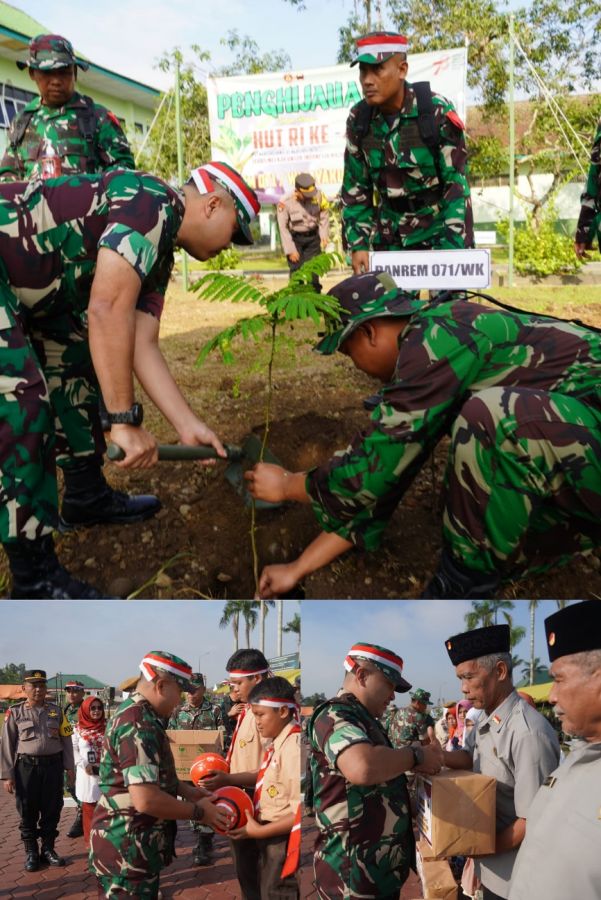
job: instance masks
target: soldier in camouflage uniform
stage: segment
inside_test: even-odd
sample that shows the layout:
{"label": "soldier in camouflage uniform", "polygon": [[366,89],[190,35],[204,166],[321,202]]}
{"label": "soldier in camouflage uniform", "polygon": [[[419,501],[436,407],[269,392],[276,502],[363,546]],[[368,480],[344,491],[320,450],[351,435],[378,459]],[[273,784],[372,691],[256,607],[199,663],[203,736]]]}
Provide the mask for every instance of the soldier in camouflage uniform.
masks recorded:
{"label": "soldier in camouflage uniform", "polygon": [[408,691],[411,686],[402,676],[403,661],[395,652],[373,644],[361,642],[351,648],[344,662],[346,674],[342,690],[337,696],[315,707],[308,728],[313,805],[319,832],[315,845],[314,866],[317,896],[325,900],[332,898],[377,898],[381,900],[396,900],[414,862],[415,851],[405,773],[410,770],[433,773],[439,772],[442,761],[442,750],[438,744],[394,750],[378,719],[395,693]]}
{"label": "soldier in camouflage uniform", "polygon": [[[64,708],[64,714],[74,730],[79,725],[78,714],[84,698],[84,687],[83,683],[76,680],[71,680],[65,684],[65,691],[69,701]],[[67,837],[71,838],[75,838],[83,836],[82,809],[81,802],[77,798],[75,791],[75,784],[69,784],[67,777],[65,780],[65,788],[77,805],[76,817],[70,829],[67,833]]]}
{"label": "soldier in camouflage uniform", "polygon": [[[61,36],[44,34],[36,37],[30,43],[28,61],[16,63],[19,68],[29,67],[29,74],[40,92],[11,123],[8,135],[8,147],[0,163],[0,181],[20,181],[81,173],[100,173],[116,167],[135,169],[135,163],[126,138],[115,115],[91,99],[76,92],[77,69],[87,70],[88,64],[76,59],[71,43]],[[76,410],[71,411],[70,443],[57,453],[57,463],[63,472],[65,487],[61,512],[61,529],[66,530],[84,524],[141,521],[155,514],[162,506],[155,496],[130,497],[109,487],[102,473],[103,447],[93,436],[101,431],[97,411],[90,407],[87,417],[78,418]],[[60,385],[55,385],[55,405],[68,409],[77,399],[67,391],[59,398]],[[28,324],[33,339],[43,340],[43,333],[37,330],[35,320]],[[94,376],[90,373],[94,392],[97,388]]]}
{"label": "soldier in camouflage uniform", "polygon": [[[133,369],[148,395],[173,425],[183,444],[209,444],[225,455],[220,439],[192,412],[170,373],[158,347],[159,322],[176,246],[182,246],[196,259],[209,259],[231,242],[252,243],[249,224],[260,208],[256,196],[235,171],[222,163],[210,163],[193,171],[190,180],[179,190],[148,174],[115,169],[103,175],[81,175],[0,186],[0,515],[0,538],[8,555],[13,578],[13,597],[98,597],[96,590],[70,576],[57,562],[51,533],[58,523],[55,457],[90,432],[80,423],[88,422],[96,445],[105,446],[96,414],[98,398],[92,384],[96,370],[111,423],[111,439],[125,450],[124,468],[152,466],[157,460],[156,441],[142,426],[142,407],[134,402]],[[90,442],[77,448],[78,455],[90,452]]]}
{"label": "soldier in camouflage uniform", "polygon": [[246,475],[253,495],[264,500],[310,502],[323,531],[298,559],[288,564],[265,567],[260,579],[261,596],[269,597],[288,590],[299,580],[353,546],[366,550],[377,548],[387,521],[426,459],[444,434],[451,433],[445,488],[442,560],[423,597],[493,597],[502,577],[541,570],[601,544],[601,333],[572,322],[442,296],[433,301],[419,301],[401,292],[387,275],[367,274],[346,279],[330,291],[343,305],[341,323],[316,346],[325,355],[341,349],[361,370],[384,382],[380,404],[372,413],[370,427],[356,437],[347,449],[308,473],[289,473],[277,466],[261,464]]}
{"label": "soldier in camouflage uniform", "polygon": [[597,239],[601,249],[601,119],[598,124],[591,153],[590,165],[585,189],[581,196],[581,208],[575,238],[575,252],[581,258],[586,258],[586,251],[592,248],[594,240]]}
{"label": "soldier in camouflage uniform", "polygon": [[[186,690],[188,694],[188,700],[176,708],[171,715],[167,726],[168,730],[184,729],[189,730],[223,730],[222,710],[220,706],[210,701],[205,695],[205,685],[204,676],[200,673],[193,673]],[[214,833],[211,828],[203,824],[191,821],[191,826],[197,836],[197,842],[193,852],[193,860],[196,865],[208,865],[211,861],[211,856]]]}
{"label": "soldier in camouflage uniform", "polygon": [[359,64],[361,84],[365,99],[351,109],[347,122],[347,138],[341,199],[344,241],[351,254],[353,271],[357,274],[369,268],[369,251],[467,248],[473,246],[473,221],[467,173],[467,155],[463,124],[450,101],[422,86],[407,84],[407,39],[401,35],[387,32],[374,32],[357,40],[357,55],[352,64]]}
{"label": "soldier in camouflage uniform", "polygon": [[191,666],[173,654],[161,650],[148,653],[140,664],[141,676],[135,692],[119,706],[107,727],[99,774],[100,797],[93,816],[90,838],[90,867],[98,879],[100,892],[104,897],[128,896],[158,898],[160,870],[173,858],[174,824],[177,819],[191,819],[220,827],[227,825],[228,817],[211,802],[205,790],[178,780],[168,738],[165,732],[165,722],[179,702],[181,690],[186,688],[192,673]]}
{"label": "soldier in camouflage uniform", "polygon": [[430,703],[430,694],[421,688],[411,694],[411,705],[396,711],[390,718],[385,726],[389,738],[393,747],[398,748],[417,741],[422,742],[428,742],[428,728],[434,727],[435,723],[433,719],[427,712],[427,708]]}

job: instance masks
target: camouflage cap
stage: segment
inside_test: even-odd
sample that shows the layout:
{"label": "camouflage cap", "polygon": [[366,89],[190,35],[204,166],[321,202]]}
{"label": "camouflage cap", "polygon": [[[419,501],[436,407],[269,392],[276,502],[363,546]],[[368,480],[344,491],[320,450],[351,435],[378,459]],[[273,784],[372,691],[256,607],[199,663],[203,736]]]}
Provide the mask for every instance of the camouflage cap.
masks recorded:
{"label": "camouflage cap", "polygon": [[387,60],[396,53],[408,53],[408,41],[406,37],[398,33],[385,31],[378,31],[369,33],[355,40],[357,55],[351,62],[351,66],[361,63],[376,65]]}
{"label": "camouflage cap", "polygon": [[26,670],[24,674],[24,683],[43,682],[47,682],[47,676],[46,671],[39,669],[32,669],[30,670]]}
{"label": "camouflage cap", "polygon": [[232,237],[232,242],[239,245],[253,245],[253,239],[249,225],[260,211],[260,202],[255,192],[244,180],[238,172],[227,164],[222,162],[212,161],[192,171],[191,178],[201,194],[209,193],[214,190],[214,181],[222,187],[232,196],[236,208],[238,223],[238,228]]}
{"label": "camouflage cap", "polygon": [[295,189],[301,193],[306,198],[311,198],[315,196],[317,192],[317,190],[314,177],[308,173],[299,173],[295,179]]}
{"label": "camouflage cap", "polygon": [[431,703],[431,694],[423,689],[419,688],[413,692],[410,696],[412,700],[416,700],[421,703],[428,705]]}
{"label": "camouflage cap", "polygon": [[360,324],[374,318],[387,317],[408,317],[424,306],[424,302],[399,289],[390,275],[384,272],[371,272],[358,275],[354,275],[342,281],[331,289],[327,294],[338,299],[341,305],[340,320],[335,323],[332,329],[313,349],[324,355],[330,355],[339,349],[344,342]]}
{"label": "camouflage cap", "polygon": [[189,682],[192,675],[192,668],[182,659],[173,654],[166,651],[158,650],[147,653],[141,662],[139,668],[146,680],[151,681],[157,676],[157,671],[165,672],[173,677],[183,689],[187,688]]}
{"label": "camouflage cap", "polygon": [[74,65],[85,71],[89,68],[89,64],[76,58],[71,42],[59,35],[53,34],[41,34],[32,39],[29,46],[29,58],[25,61],[17,61],[16,65],[21,70],[28,68],[43,71],[50,71]]}
{"label": "camouflage cap", "polygon": [[463,662],[476,659],[483,656],[496,653],[510,653],[510,630],[508,624],[501,624],[475,629],[452,636],[445,643],[446,648],[452,664],[456,666]]}
{"label": "camouflage cap", "polygon": [[205,687],[205,681],[204,676],[200,673],[192,673],[190,680],[186,688],[187,692],[193,693],[201,687]]}
{"label": "camouflage cap", "polygon": [[374,644],[360,642],[351,647],[344,661],[344,668],[351,673],[357,665],[356,659],[363,659],[368,660],[382,672],[392,683],[396,692],[406,692],[411,689],[411,685],[402,676],[403,662],[402,658],[390,650]]}
{"label": "camouflage cap", "polygon": [[601,602],[597,600],[589,600],[574,605],[568,606],[546,618],[544,622],[549,658],[551,662],[563,656],[589,651],[601,649]]}

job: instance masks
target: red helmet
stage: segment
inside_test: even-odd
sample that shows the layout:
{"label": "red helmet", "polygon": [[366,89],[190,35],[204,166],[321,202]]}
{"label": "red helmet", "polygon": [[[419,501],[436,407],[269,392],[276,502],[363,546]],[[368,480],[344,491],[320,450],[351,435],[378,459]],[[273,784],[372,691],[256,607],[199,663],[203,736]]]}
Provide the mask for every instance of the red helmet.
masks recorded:
{"label": "red helmet", "polygon": [[193,783],[197,785],[205,778],[217,772],[229,773],[229,765],[224,758],[215,753],[208,752],[199,755],[193,762],[190,771],[190,776]]}
{"label": "red helmet", "polygon": [[221,834],[225,834],[231,830],[240,828],[244,826],[249,818],[252,818],[254,810],[252,801],[248,794],[241,788],[234,786],[225,786],[214,791],[214,796],[218,799],[212,800],[216,805],[231,816],[231,822],[228,829],[224,831],[215,827],[214,830]]}

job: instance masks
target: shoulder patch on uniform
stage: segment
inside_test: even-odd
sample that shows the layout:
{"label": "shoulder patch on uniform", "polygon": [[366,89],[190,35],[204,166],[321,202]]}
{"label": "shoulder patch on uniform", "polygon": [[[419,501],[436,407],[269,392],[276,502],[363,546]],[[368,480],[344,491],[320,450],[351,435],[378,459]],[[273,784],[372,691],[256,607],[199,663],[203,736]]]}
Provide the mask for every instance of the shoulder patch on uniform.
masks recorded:
{"label": "shoulder patch on uniform", "polygon": [[277,210],[280,211],[284,211],[285,209],[285,205],[283,202],[279,202],[277,205]]}
{"label": "shoulder patch on uniform", "polygon": [[5,715],[4,720],[8,719],[11,713],[11,708],[9,707],[6,712]]}
{"label": "shoulder patch on uniform", "polygon": [[112,111],[108,110],[107,111],[107,117],[114,125],[120,129],[122,127],[120,122],[118,118]]}
{"label": "shoulder patch on uniform", "polygon": [[446,116],[451,122],[453,124],[458,128],[463,131],[465,130],[465,126],[463,122],[456,112],[455,110],[450,110],[446,112]]}

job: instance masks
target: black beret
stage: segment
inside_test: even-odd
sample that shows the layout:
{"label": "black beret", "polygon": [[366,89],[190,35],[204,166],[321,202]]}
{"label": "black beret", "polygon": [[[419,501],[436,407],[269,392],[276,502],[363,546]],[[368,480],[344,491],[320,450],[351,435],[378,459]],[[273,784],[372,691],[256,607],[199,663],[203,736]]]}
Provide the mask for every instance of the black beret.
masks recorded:
{"label": "black beret", "polygon": [[449,638],[445,643],[447,651],[453,665],[458,665],[465,661],[471,660],[494,653],[510,653],[510,630],[508,624],[503,624],[480,628],[455,635]]}
{"label": "black beret", "polygon": [[33,669],[29,670],[26,670],[24,674],[24,682],[43,681],[47,681],[47,676],[45,671],[41,669]]}
{"label": "black beret", "polygon": [[563,656],[586,651],[601,649],[601,600],[590,600],[567,606],[545,619],[545,628],[549,658],[551,662]]}

